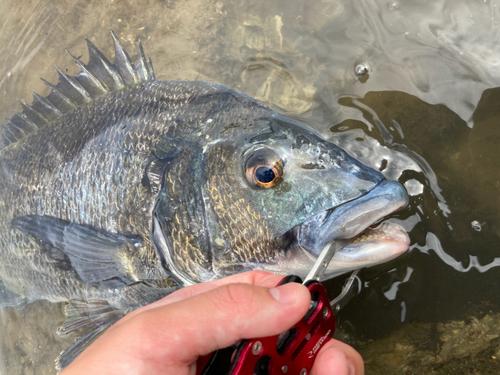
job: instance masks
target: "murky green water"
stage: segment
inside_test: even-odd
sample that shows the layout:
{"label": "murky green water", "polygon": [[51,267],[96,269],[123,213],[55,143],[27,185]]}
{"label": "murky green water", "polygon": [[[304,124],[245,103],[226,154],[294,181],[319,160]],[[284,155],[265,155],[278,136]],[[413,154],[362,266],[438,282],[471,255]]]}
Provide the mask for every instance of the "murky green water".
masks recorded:
{"label": "murky green water", "polygon": [[[341,327],[336,335],[360,349],[365,359],[368,373],[379,374],[464,373],[500,373],[500,214],[500,92],[499,1],[413,1],[337,0],[219,1],[206,0],[126,1],[8,1],[0,4],[0,113],[7,118],[20,107],[16,99],[31,101],[31,92],[48,93],[39,76],[56,83],[54,63],[76,73],[65,48],[86,61],[85,36],[92,40],[108,56],[113,56],[109,28],[116,32],[130,52],[136,39],[142,39],[147,54],[152,58],[158,79],[206,80],[218,82],[258,98],[274,108],[316,128],[358,158],[405,184],[412,197],[410,207],[395,218],[410,231],[412,242],[410,253],[388,264],[362,272],[365,287],[341,314]],[[61,340],[54,332],[63,318],[60,306],[38,301],[21,311],[1,312],[0,372],[8,374],[54,374],[53,358],[75,338]],[[356,67],[368,70],[363,76],[356,75]]]}

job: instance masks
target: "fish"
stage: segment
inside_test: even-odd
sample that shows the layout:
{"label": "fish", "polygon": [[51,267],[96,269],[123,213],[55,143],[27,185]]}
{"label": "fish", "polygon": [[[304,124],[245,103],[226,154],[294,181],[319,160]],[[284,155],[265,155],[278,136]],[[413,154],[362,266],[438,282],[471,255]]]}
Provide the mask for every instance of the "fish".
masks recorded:
{"label": "fish", "polygon": [[56,368],[62,369],[113,323],[132,310],[153,302],[182,287],[250,270],[262,270],[283,274],[306,275],[323,249],[336,241],[345,244],[335,254],[326,272],[326,278],[356,269],[386,262],[404,253],[409,247],[408,234],[399,225],[383,219],[408,205],[408,194],[399,182],[386,180],[382,174],[358,161],[310,127],[280,113],[247,95],[217,83],[198,81],[164,81],[156,79],[151,59],[147,59],[139,41],[137,62],[132,60],[115,34],[111,32],[116,52],[113,64],[88,38],[89,63],[68,53],[82,71],[72,76],[56,66],[60,81],[56,85],[45,81],[51,92],[45,97],[34,92],[32,105],[21,101],[22,110],[1,126],[0,145],[0,308],[20,308],[39,299],[65,303],[66,319],[58,331],[62,335],[84,328],[91,329],[56,360]]}

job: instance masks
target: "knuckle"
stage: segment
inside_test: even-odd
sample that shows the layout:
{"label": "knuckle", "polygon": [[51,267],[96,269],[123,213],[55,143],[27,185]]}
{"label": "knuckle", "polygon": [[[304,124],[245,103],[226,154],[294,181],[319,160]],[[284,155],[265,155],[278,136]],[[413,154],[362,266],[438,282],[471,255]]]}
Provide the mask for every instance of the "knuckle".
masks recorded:
{"label": "knuckle", "polygon": [[220,310],[235,313],[247,311],[248,307],[252,305],[255,297],[255,288],[249,285],[245,284],[229,284],[218,288],[218,297],[216,302]]}
{"label": "knuckle", "polygon": [[262,279],[267,276],[271,276],[272,274],[266,271],[260,270],[256,270],[254,271],[250,271],[252,276],[252,280],[257,280]]}

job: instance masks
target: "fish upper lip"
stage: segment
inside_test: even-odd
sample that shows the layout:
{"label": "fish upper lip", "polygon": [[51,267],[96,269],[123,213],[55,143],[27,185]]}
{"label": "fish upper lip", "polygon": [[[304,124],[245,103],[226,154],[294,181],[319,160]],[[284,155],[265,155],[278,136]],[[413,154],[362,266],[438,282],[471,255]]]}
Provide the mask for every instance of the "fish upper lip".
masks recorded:
{"label": "fish upper lip", "polygon": [[329,243],[335,240],[346,239],[350,239],[357,236],[369,227],[381,219],[394,212],[404,207],[408,204],[408,196],[403,186],[399,183],[395,181],[382,180],[376,186],[363,196],[338,206],[321,212],[310,217],[300,225],[297,235],[297,239],[300,246],[305,250],[313,255],[318,256],[322,249]]}

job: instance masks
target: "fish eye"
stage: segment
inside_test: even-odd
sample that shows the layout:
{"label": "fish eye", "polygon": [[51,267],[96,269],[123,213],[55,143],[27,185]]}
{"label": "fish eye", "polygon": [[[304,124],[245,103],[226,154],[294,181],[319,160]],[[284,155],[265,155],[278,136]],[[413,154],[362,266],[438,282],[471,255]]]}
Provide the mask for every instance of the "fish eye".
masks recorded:
{"label": "fish eye", "polygon": [[282,179],[283,173],[283,163],[275,152],[269,149],[257,149],[259,150],[254,150],[246,160],[244,167],[245,174],[247,179],[251,185],[266,188],[274,186]]}
{"label": "fish eye", "polygon": [[268,166],[259,166],[255,171],[255,176],[257,180],[258,181],[263,184],[266,184],[272,182],[276,177],[276,173],[273,168],[269,168]]}

